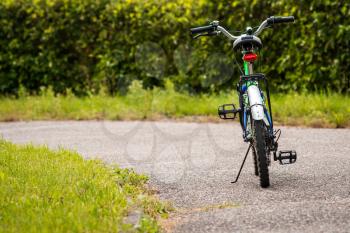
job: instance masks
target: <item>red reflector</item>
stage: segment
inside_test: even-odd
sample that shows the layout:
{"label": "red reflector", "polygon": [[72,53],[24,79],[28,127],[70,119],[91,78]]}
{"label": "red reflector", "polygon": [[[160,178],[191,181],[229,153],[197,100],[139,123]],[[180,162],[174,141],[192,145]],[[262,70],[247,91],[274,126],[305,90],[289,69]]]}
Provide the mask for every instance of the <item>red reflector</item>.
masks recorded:
{"label": "red reflector", "polygon": [[258,58],[257,54],[253,53],[248,53],[250,54],[245,54],[243,58],[244,61],[250,62],[254,61]]}

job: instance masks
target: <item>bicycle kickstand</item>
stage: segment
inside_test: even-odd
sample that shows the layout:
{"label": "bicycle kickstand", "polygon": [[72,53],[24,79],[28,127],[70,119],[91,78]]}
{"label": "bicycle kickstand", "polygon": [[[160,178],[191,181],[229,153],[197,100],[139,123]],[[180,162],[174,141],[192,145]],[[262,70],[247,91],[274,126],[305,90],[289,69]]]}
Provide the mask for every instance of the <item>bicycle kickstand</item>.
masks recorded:
{"label": "bicycle kickstand", "polygon": [[244,165],[249,152],[252,146],[252,144],[250,144],[247,150],[246,154],[242,163],[240,169],[236,178],[235,181],[230,182],[232,183],[237,183],[237,182],[239,178]]}

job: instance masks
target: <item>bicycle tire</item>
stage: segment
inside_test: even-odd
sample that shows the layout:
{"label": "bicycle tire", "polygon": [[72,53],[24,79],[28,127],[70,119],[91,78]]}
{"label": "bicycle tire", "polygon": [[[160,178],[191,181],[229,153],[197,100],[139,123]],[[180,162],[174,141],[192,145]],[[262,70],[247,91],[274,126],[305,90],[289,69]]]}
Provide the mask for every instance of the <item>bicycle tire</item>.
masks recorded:
{"label": "bicycle tire", "polygon": [[257,176],[259,176],[258,165],[256,152],[253,146],[252,148],[252,154],[254,165],[254,174]]}
{"label": "bicycle tire", "polygon": [[254,148],[256,152],[257,157],[257,161],[258,171],[260,179],[260,185],[262,188],[266,188],[270,186],[269,176],[268,165],[267,157],[266,153],[265,128],[264,122],[261,120],[255,121],[254,119],[253,123],[254,129],[254,139],[253,137],[254,143],[253,141]]}

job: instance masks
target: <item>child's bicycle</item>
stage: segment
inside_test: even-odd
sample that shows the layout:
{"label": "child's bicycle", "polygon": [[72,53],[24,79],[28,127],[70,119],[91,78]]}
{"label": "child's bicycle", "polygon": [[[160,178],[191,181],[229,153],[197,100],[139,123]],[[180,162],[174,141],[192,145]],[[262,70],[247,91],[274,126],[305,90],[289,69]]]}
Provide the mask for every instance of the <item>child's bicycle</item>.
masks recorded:
{"label": "child's bicycle", "polygon": [[[226,104],[219,107],[218,112],[221,119],[235,119],[237,112],[239,115],[240,123],[242,128],[244,141],[249,143],[249,147],[247,151],[235,181],[231,183],[237,182],[251,147],[253,156],[255,171],[255,175],[259,176],[261,187],[266,187],[270,186],[268,167],[270,164],[272,152],[275,161],[280,161],[280,164],[290,164],[296,162],[297,156],[296,151],[279,151],[277,155],[278,145],[278,140],[281,134],[281,130],[274,130],[268,82],[264,74],[254,73],[253,66],[254,62],[258,59],[257,53],[262,46],[262,42],[258,36],[264,29],[279,23],[285,23],[294,22],[294,16],[284,17],[276,17],[272,16],[262,22],[255,32],[252,27],[247,27],[244,34],[237,36],[230,34],[227,30],[220,26],[218,21],[213,21],[210,25],[191,29],[191,33],[197,38],[201,36],[210,36],[223,34],[233,42],[233,48],[242,52],[243,56],[243,66],[244,70],[237,85],[237,89],[239,96],[239,102],[240,108],[238,109],[232,104]],[[261,89],[262,83],[265,87],[266,97]],[[267,101],[268,109],[266,106]]]}

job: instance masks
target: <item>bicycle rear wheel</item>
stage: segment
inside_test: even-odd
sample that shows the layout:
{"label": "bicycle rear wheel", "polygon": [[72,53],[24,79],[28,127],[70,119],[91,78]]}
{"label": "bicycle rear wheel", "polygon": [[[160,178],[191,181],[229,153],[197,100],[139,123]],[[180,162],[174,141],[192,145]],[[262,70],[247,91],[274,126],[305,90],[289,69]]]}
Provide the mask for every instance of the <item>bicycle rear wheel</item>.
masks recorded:
{"label": "bicycle rear wheel", "polygon": [[254,165],[254,174],[257,176],[259,176],[258,165],[257,159],[257,155],[254,147],[252,147],[252,154]]}
{"label": "bicycle rear wheel", "polygon": [[262,120],[256,121],[254,119],[253,124],[254,133],[253,140],[253,144],[256,154],[258,171],[260,179],[260,183],[261,187],[265,188],[270,186],[269,176],[268,165],[266,149],[266,143],[265,139],[266,129],[264,122]]}

